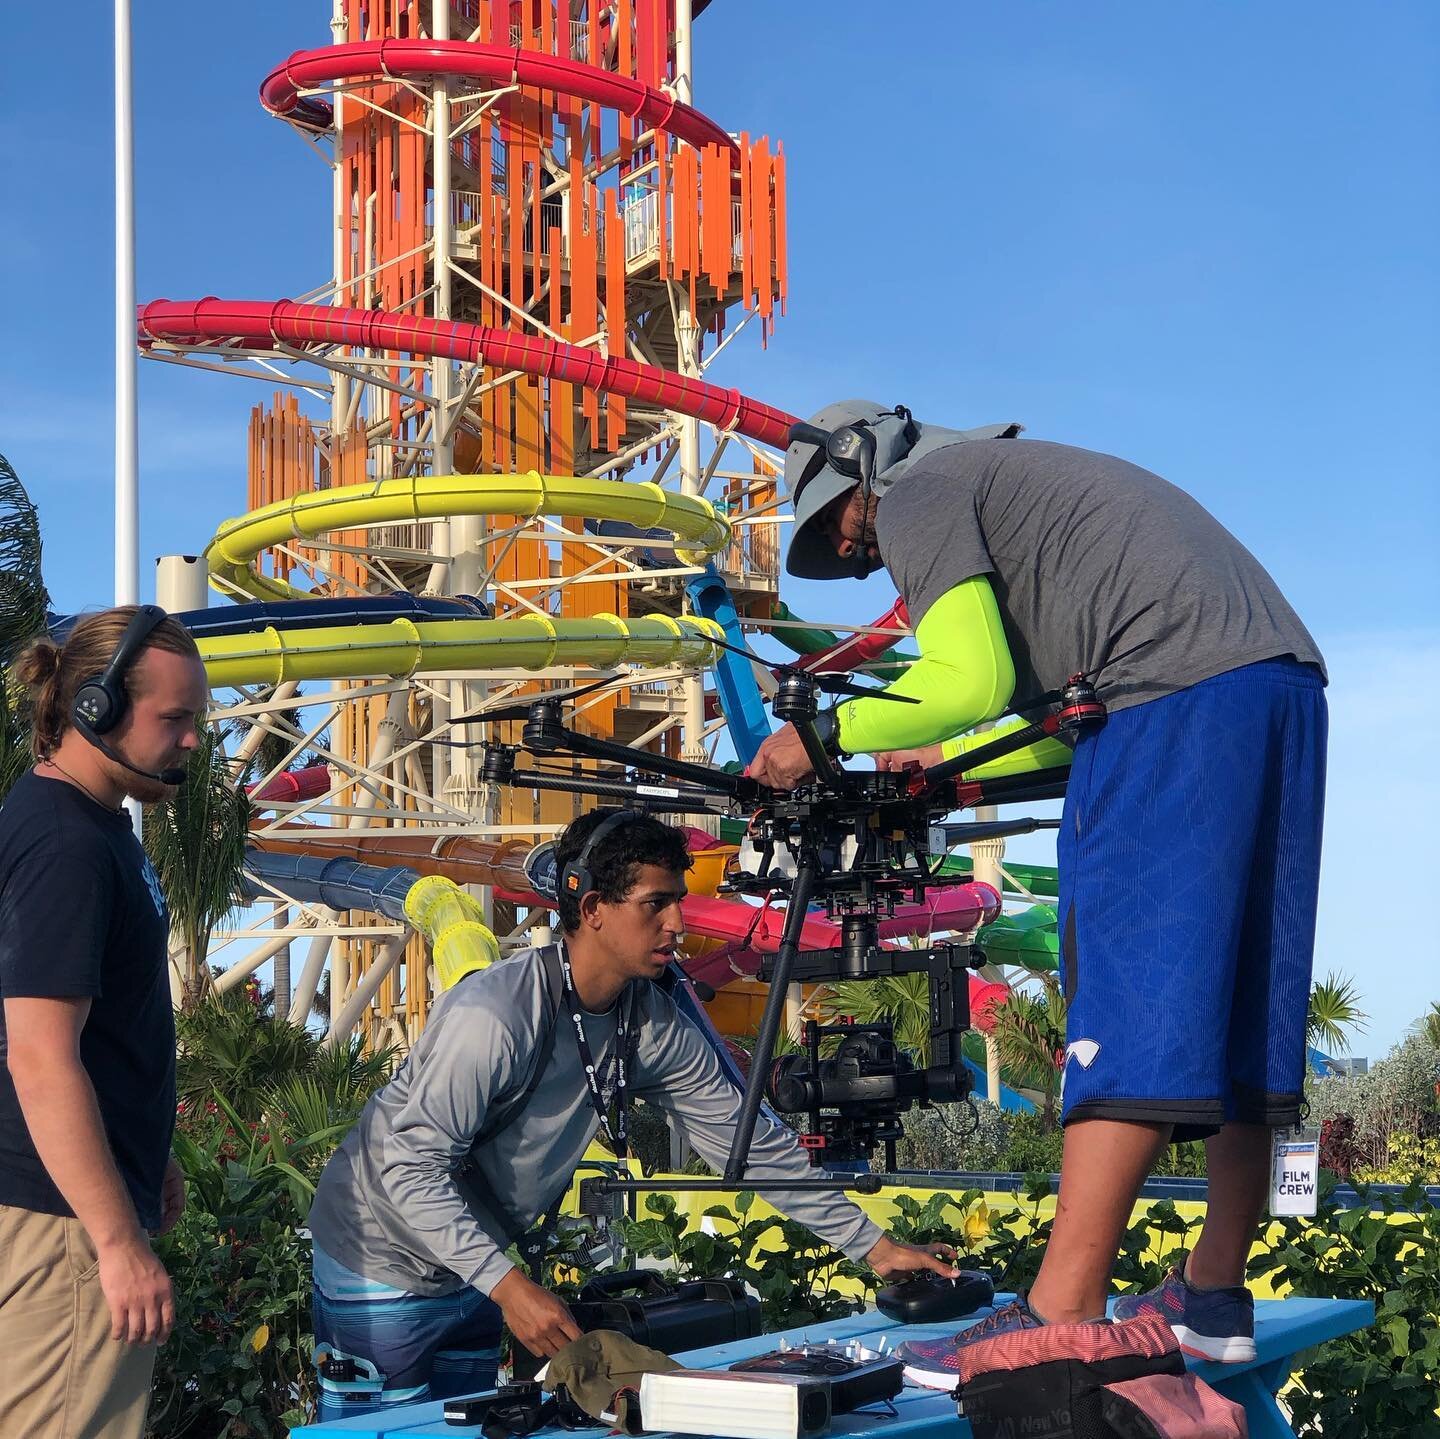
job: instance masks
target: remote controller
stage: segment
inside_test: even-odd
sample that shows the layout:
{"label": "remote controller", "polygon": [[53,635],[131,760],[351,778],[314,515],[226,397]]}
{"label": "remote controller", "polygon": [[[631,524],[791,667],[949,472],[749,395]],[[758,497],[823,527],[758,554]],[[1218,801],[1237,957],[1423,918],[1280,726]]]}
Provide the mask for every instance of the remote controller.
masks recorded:
{"label": "remote controller", "polygon": [[876,1304],[882,1313],[906,1323],[930,1323],[962,1318],[993,1302],[994,1294],[993,1284],[988,1275],[975,1271],[962,1271],[956,1279],[950,1279],[928,1272],[903,1282],[883,1288],[877,1293]]}

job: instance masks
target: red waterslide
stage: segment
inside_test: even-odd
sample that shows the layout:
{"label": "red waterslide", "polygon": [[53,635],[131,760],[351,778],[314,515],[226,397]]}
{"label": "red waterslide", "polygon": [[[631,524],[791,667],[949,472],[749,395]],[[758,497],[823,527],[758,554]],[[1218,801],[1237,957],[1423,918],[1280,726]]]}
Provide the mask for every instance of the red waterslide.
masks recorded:
{"label": "red waterslide", "polygon": [[324,795],[330,787],[331,777],[327,765],[318,764],[278,774],[263,785],[256,784],[249,787],[248,796],[253,805],[262,806],[275,802],[297,803]]}
{"label": "red waterslide", "polygon": [[371,77],[382,80],[426,79],[438,75],[478,80],[502,85],[519,84],[554,90],[632,116],[648,128],[671,134],[699,149],[717,145],[738,156],[738,146],[720,125],[689,105],[681,103],[662,90],[631,77],[545,52],[465,41],[391,38],[295,52],[271,73],[261,85],[260,102],[273,114],[313,130],[328,131],[334,122],[330,103],[298,92],[319,86]]}
{"label": "red waterslide", "polygon": [[138,340],[143,349],[158,342],[192,346],[225,343],[242,349],[334,345],[452,359],[553,378],[679,412],[767,444],[784,447],[795,417],[734,390],[572,344],[481,325],[384,311],[334,307],[290,301],[246,301],[209,298],[191,301],[156,300],[138,308]]}
{"label": "red waterslide", "polygon": [[[848,672],[882,655],[897,642],[898,636],[891,634],[857,633],[793,663],[792,667],[811,672]],[[889,610],[870,624],[869,629],[909,628],[908,609],[904,598],[898,598]]]}

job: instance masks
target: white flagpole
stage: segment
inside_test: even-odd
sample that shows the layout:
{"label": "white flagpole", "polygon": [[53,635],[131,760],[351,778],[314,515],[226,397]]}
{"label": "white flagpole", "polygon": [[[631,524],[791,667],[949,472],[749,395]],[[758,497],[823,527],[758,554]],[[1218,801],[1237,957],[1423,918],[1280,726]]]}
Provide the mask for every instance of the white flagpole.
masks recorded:
{"label": "white flagpole", "polygon": [[130,0],[114,0],[115,336],[115,523],[114,602],[118,605],[138,602],[139,576],[138,547],[138,458],[135,320],[135,246],[131,32]]}
{"label": "white flagpole", "polygon": [[[131,26],[130,0],[114,0],[114,148],[115,276],[114,355],[115,427],[114,604],[138,603],[139,595],[138,525],[138,433],[135,325],[135,248]],[[142,829],[141,806],[131,799],[126,806],[138,837]]]}

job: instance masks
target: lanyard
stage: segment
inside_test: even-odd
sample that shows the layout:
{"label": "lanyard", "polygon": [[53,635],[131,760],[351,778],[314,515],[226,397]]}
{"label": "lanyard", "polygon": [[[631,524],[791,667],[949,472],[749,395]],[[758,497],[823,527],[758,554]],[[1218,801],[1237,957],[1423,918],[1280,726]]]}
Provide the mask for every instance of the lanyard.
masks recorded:
{"label": "lanyard", "polygon": [[629,991],[617,1000],[617,1025],[612,1066],[615,1078],[615,1119],[613,1124],[605,1101],[602,1080],[585,1033],[581,1012],[577,1006],[571,966],[562,946],[560,954],[564,998],[572,1024],[577,1049],[589,1092],[591,1103],[606,1137],[618,1159],[625,1160],[628,1149],[628,1084],[627,1065],[628,1045],[632,1024],[628,1003]]}

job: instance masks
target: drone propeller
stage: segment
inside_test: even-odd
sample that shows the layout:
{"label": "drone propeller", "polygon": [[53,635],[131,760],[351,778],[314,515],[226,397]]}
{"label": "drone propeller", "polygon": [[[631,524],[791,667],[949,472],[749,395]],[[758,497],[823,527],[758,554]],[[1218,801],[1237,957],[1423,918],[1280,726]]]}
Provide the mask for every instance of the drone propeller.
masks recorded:
{"label": "drone propeller", "polygon": [[551,692],[509,705],[482,711],[452,719],[451,724],[489,723],[513,720],[523,720],[527,718],[532,707],[537,703],[550,701],[562,703],[574,701],[617,681],[617,677],[607,677],[566,693]]}
{"label": "drone propeller", "polygon": [[707,635],[709,643],[785,674],[803,676],[814,682],[817,688],[826,693],[914,704],[920,703],[918,698],[893,694],[883,690],[861,685],[828,673],[806,670],[796,666],[768,661],[747,648],[734,645]]}

